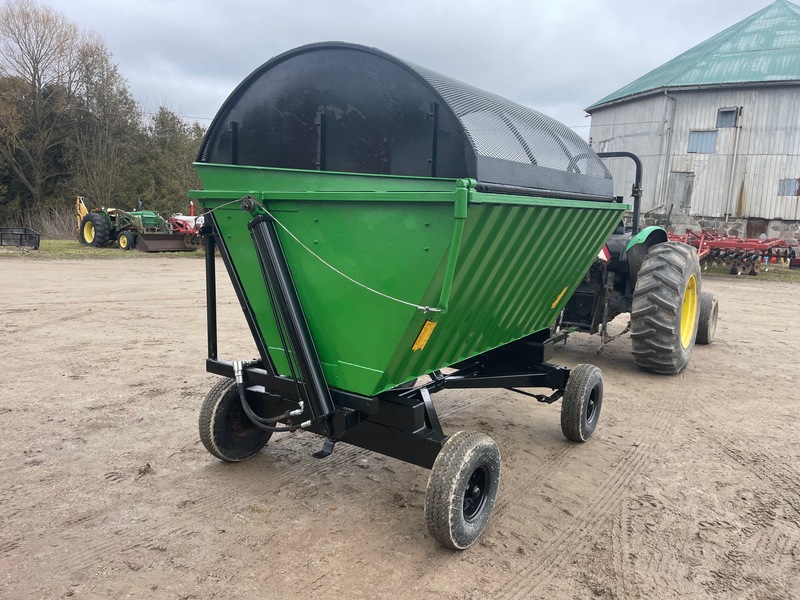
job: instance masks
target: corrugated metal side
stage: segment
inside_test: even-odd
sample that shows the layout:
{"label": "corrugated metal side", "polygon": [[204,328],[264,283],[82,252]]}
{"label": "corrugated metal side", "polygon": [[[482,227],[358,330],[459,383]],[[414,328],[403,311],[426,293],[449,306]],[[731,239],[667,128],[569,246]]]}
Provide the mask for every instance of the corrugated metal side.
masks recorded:
{"label": "corrugated metal side", "polygon": [[448,313],[440,318],[434,333],[423,350],[416,352],[400,347],[387,369],[387,384],[394,376],[400,382],[412,375],[443,367],[551,326],[595,258],[600,248],[621,217],[623,205],[603,203],[574,203],[567,201],[549,200],[538,206],[471,204],[460,252]]}
{"label": "corrugated metal side", "polygon": [[[781,179],[800,177],[800,87],[786,86],[754,89],[672,92],[677,102],[667,178],[674,173],[694,173],[690,215],[724,219],[727,212],[734,217],[751,217],[792,220],[800,219],[800,202],[796,196],[778,196],[778,184]],[[599,110],[592,117],[591,137],[594,150],[628,150],[642,155],[644,164],[643,210],[648,210],[660,204],[668,127],[663,122],[671,118],[671,103],[662,95],[657,97],[633,101]],[[715,128],[718,109],[742,106],[735,172],[733,173],[736,128],[718,128],[715,152],[711,154],[687,153],[689,131]],[[612,163],[610,169],[615,179],[615,193],[629,190],[633,172]],[[657,128],[653,122],[659,120],[663,124]]]}

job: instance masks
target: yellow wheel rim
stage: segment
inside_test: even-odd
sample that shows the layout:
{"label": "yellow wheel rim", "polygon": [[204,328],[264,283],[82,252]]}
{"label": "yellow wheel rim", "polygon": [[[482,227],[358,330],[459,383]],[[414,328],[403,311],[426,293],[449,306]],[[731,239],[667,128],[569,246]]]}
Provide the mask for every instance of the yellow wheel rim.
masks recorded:
{"label": "yellow wheel rim", "polygon": [[692,340],[695,328],[695,324],[697,317],[698,305],[697,282],[695,275],[692,275],[687,283],[684,293],[681,315],[680,337],[683,348],[688,348]]}
{"label": "yellow wheel rim", "polygon": [[87,221],[84,226],[84,238],[86,242],[91,244],[95,238],[95,229],[93,224],[91,221]]}
{"label": "yellow wheel rim", "polygon": [[119,244],[120,248],[125,249],[127,248],[128,244],[128,240],[127,236],[123,234],[119,238]]}

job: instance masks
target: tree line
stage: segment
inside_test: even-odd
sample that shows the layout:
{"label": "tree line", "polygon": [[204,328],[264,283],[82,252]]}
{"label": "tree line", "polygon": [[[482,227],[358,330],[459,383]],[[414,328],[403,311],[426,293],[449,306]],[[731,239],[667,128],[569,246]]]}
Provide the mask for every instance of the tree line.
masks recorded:
{"label": "tree line", "polygon": [[187,189],[200,187],[192,163],[205,130],[198,122],[189,123],[164,106],[147,116],[137,102],[99,34],[84,31],[57,11],[29,0],[9,0],[0,7],[0,225],[34,224],[43,213],[71,214],[76,195],[86,196],[89,208],[96,206],[132,209],[139,199],[145,207],[165,214],[188,211]]}

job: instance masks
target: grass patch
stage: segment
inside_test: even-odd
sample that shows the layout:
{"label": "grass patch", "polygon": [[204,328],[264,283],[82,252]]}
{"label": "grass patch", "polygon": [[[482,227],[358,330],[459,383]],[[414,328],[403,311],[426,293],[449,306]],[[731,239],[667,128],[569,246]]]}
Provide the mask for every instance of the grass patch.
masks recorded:
{"label": "grass patch", "polygon": [[189,259],[202,258],[204,253],[200,250],[189,252],[155,252],[149,253],[136,250],[124,251],[115,245],[102,248],[85,246],[76,240],[42,240],[39,249],[12,247],[0,247],[0,260],[11,257],[38,260],[85,259],[124,260],[145,260],[155,257]]}

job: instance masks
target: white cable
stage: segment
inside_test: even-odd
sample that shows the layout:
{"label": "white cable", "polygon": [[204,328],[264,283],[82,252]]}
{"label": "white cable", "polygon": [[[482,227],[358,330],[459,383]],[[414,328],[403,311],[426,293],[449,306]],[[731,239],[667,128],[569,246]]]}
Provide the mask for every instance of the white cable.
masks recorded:
{"label": "white cable", "polygon": [[372,293],[398,303],[412,307],[425,313],[432,312],[443,312],[438,308],[434,308],[427,306],[418,305],[389,295],[374,289],[354,279],[341,271],[323,259],[307,246],[299,239],[283,224],[277,219],[260,203],[255,203],[271,218],[293,239],[302,247],[324,265],[349,281]]}
{"label": "white cable", "polygon": [[[438,313],[443,311],[440,308],[418,305],[389,295],[374,289],[356,280],[338,269],[326,261],[307,246],[299,239],[282,223],[262,204],[254,199],[253,202],[258,206],[271,218],[293,239],[304,249],[324,265],[349,281],[362,288],[372,293],[392,301],[420,310],[424,313]],[[220,205],[212,209],[205,211],[210,213],[227,206],[234,204],[240,203],[242,199],[237,199]]]}

